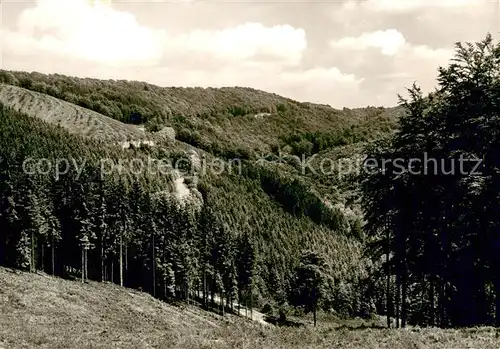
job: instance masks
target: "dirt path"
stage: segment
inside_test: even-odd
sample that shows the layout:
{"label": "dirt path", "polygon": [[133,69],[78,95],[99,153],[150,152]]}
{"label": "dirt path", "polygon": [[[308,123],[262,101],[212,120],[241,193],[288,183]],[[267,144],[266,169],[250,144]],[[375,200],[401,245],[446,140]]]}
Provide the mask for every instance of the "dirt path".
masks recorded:
{"label": "dirt path", "polygon": [[[250,310],[245,307],[241,305],[240,306],[240,316],[246,317],[254,321],[262,324],[266,326],[270,326],[271,324],[265,321],[266,315],[262,313],[255,310],[250,311]],[[214,295],[214,300],[217,304],[221,304],[221,300],[219,296],[218,295]],[[234,309],[238,309],[238,303],[233,301],[233,305]]]}

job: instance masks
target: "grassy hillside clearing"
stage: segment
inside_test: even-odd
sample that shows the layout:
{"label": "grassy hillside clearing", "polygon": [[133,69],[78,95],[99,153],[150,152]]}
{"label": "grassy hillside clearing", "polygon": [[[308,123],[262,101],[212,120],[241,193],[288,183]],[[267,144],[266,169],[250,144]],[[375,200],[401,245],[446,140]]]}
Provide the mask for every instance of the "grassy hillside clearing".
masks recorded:
{"label": "grassy hillside clearing", "polygon": [[0,348],[51,348],[174,348],[181,349],[224,348],[301,349],[341,348],[350,349],[412,348],[419,349],[442,348],[453,349],[476,348],[487,349],[500,347],[500,342],[493,328],[475,328],[458,330],[420,329],[395,330],[360,327],[360,321],[338,322],[321,318],[318,328],[307,327],[293,328],[263,326],[235,316],[227,315],[223,318],[219,315],[203,311],[193,306],[179,307],[163,303],[147,294],[106,283],[91,282],[87,284],[55,278],[44,274],[34,274],[0,268]]}
{"label": "grassy hillside clearing", "polygon": [[73,133],[85,136],[90,136],[106,140],[122,141],[143,139],[147,136],[136,127],[132,125],[128,125],[96,112],[73,104],[53,97],[48,95],[18,87],[4,84],[0,84],[0,102],[5,105],[33,117],[37,117],[50,123],[59,125],[67,129]]}

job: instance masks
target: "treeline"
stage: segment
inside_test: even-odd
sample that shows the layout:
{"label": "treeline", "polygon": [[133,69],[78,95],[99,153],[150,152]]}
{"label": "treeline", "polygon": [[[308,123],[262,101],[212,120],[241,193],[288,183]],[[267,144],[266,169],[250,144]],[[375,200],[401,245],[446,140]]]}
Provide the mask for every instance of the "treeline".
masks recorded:
{"label": "treeline", "polygon": [[[83,79],[67,77],[59,74],[47,75],[35,72],[31,73],[21,72],[0,71],[0,82],[25,88],[31,90],[49,95],[97,112],[125,123],[140,124],[156,118],[164,119],[168,117],[169,112],[160,106],[159,103],[149,103],[150,99],[139,93],[134,93],[133,89],[120,86],[119,82],[115,83],[115,89],[110,88],[111,82],[106,82],[93,79]],[[139,90],[145,92],[142,85]]]}
{"label": "treeline", "polygon": [[250,113],[267,112],[272,112],[283,107],[284,98],[248,88],[226,88],[216,89],[163,87],[136,81],[114,80],[102,80],[87,78],[70,77],[58,74],[47,75],[35,72],[5,71],[1,70],[0,75],[0,82],[21,87],[49,95],[87,108],[126,123],[160,125],[164,124],[167,119],[190,117],[208,118],[220,115],[242,116]]}
{"label": "treeline", "polygon": [[454,61],[448,67],[439,69],[437,90],[425,97],[419,88],[415,86],[409,90],[410,100],[401,99],[401,104],[407,112],[400,122],[400,131],[394,136],[371,145],[367,150],[371,168],[364,176],[363,189],[368,232],[371,237],[370,254],[379,264],[386,280],[387,315],[396,317],[397,325],[405,326],[409,322],[414,324],[448,326],[500,325],[500,131],[500,69],[498,63],[500,56],[500,46],[488,35],[484,41],[474,44],[457,44]]}
{"label": "treeline", "polygon": [[281,147],[290,146],[289,153],[300,157],[304,155],[309,156],[316,154],[324,150],[336,147],[367,141],[371,136],[366,128],[362,128],[358,126],[353,125],[332,133],[312,132],[298,133],[288,136],[281,137]]}

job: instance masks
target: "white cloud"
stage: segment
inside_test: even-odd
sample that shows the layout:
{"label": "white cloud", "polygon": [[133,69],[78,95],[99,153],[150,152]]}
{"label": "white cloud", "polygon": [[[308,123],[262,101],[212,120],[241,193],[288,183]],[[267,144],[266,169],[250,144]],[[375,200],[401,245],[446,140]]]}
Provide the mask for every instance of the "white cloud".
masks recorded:
{"label": "white cloud", "polygon": [[200,30],[195,30],[188,33],[173,37],[167,43],[167,49],[169,53],[182,52],[190,52],[193,54],[209,54],[218,59],[241,61],[255,59],[261,56],[265,58],[272,58],[281,60],[285,63],[297,64],[300,62],[303,52],[307,47],[306,32],[302,29],[297,29],[289,25],[276,25],[272,27],[266,27],[260,23],[249,22],[241,25],[216,31]]}
{"label": "white cloud", "polygon": [[366,78],[361,81],[358,97],[364,100],[370,100],[376,104],[393,105],[397,103],[397,94],[405,94],[407,88],[415,82],[426,92],[432,91],[437,85],[436,77],[439,66],[447,66],[453,56],[454,52],[451,48],[433,48],[426,45],[414,44],[408,41],[400,31],[393,29],[361,33],[359,36],[342,38],[330,41],[331,49],[330,56],[335,57],[338,65],[343,68]]}
{"label": "white cloud", "polygon": [[481,4],[482,0],[366,0],[364,1],[349,1],[344,4],[344,9],[351,10],[356,10],[363,9],[371,11],[388,12],[404,12],[413,11],[425,8],[465,8]]}
{"label": "white cloud", "polygon": [[283,79],[283,80],[292,84],[298,84],[309,83],[312,81],[318,81],[332,83],[346,83],[359,84],[364,79],[359,79],[353,74],[346,74],[341,72],[338,68],[334,67],[328,68],[315,68],[303,71],[289,72],[285,72],[280,75]]}
{"label": "white cloud", "polygon": [[4,47],[20,54],[27,54],[35,52],[44,52],[75,57],[104,64],[118,66],[155,66],[164,58],[208,55],[212,58],[226,63],[230,61],[272,60],[294,65],[300,63],[303,51],[307,48],[306,32],[302,29],[297,29],[289,25],[278,25],[267,27],[260,23],[250,22],[236,26],[214,31],[197,29],[176,35],[170,35],[164,30],[156,30],[139,24],[133,14],[114,9],[110,2],[91,0],[38,0],[35,6],[27,9],[21,14],[18,23],[18,31],[4,31],[5,41]]}
{"label": "white cloud", "polygon": [[429,59],[434,60],[438,62],[442,65],[447,64],[454,54],[453,50],[445,48],[433,49],[425,45],[414,45],[409,48],[410,53],[414,55],[416,59]]}
{"label": "white cloud", "polygon": [[31,45],[46,51],[73,56],[102,63],[121,65],[126,64],[149,64],[160,59],[162,53],[160,43],[166,33],[152,30],[137,23],[135,17],[129,13],[115,10],[107,4],[99,2],[93,3],[87,0],[38,0],[35,7],[24,10],[19,19],[19,32],[12,34],[25,43],[24,50],[29,50]]}
{"label": "white cloud", "polygon": [[425,45],[413,45],[407,41],[402,33],[395,29],[388,29],[371,32],[366,32],[356,37],[347,37],[330,41],[330,46],[335,49],[358,51],[362,51],[371,48],[379,49],[382,54],[388,56],[398,56],[402,58],[414,57],[418,59],[428,60],[428,59],[441,61],[450,59],[453,51],[446,49],[433,49]]}
{"label": "white cloud", "polygon": [[401,48],[403,48],[406,42],[404,36],[398,31],[394,29],[389,29],[382,31],[377,31],[368,33],[364,33],[357,37],[347,37],[336,40],[330,42],[330,45],[336,48],[344,48],[354,50],[364,50],[368,48],[379,48],[383,54],[391,56],[396,54]]}

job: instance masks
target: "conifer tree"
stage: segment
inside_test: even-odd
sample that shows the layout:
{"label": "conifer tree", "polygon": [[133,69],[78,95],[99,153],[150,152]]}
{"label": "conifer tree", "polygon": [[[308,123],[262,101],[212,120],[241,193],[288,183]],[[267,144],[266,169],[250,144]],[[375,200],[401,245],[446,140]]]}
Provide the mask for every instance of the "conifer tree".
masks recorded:
{"label": "conifer tree", "polygon": [[88,251],[92,246],[95,239],[94,226],[92,222],[91,211],[87,200],[88,194],[83,184],[79,182],[75,182],[74,201],[74,221],[78,230],[76,238],[78,240],[82,255],[81,268],[81,277],[83,282],[87,279],[88,273]]}
{"label": "conifer tree", "polygon": [[316,314],[318,306],[318,303],[324,295],[324,288],[326,279],[325,266],[326,268],[325,262],[323,257],[317,253],[312,251],[305,251],[301,257],[300,263],[296,270],[295,280],[296,284],[295,285],[296,295],[294,301],[295,305],[303,305],[306,312],[313,312],[314,326],[316,326]]}
{"label": "conifer tree", "polygon": [[106,281],[105,274],[106,245],[108,244],[108,221],[107,212],[106,193],[106,189],[104,181],[99,181],[96,196],[97,201],[96,205],[96,209],[94,213],[94,220],[95,234],[97,238],[98,242],[99,249],[100,269],[100,278],[101,282]]}
{"label": "conifer tree", "polygon": [[239,299],[244,301],[247,308],[249,303],[251,288],[252,290],[252,281],[254,276],[255,260],[255,255],[254,244],[247,230],[245,230],[239,237],[238,241],[237,256],[236,260],[237,264],[236,266],[238,278]]}

